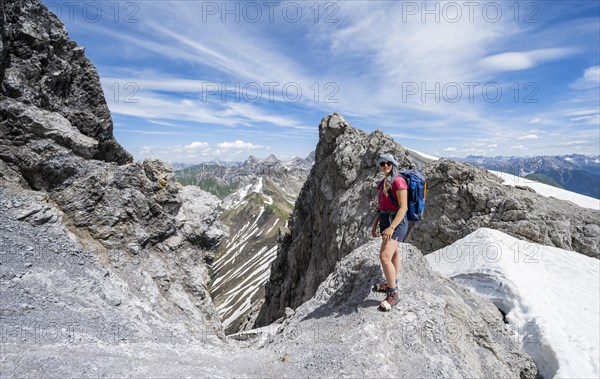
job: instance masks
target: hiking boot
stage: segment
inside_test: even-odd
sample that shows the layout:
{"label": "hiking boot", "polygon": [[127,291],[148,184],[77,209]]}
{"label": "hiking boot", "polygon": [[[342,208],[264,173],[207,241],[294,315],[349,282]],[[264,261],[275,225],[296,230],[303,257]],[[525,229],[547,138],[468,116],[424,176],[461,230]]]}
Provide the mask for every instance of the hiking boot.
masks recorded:
{"label": "hiking boot", "polygon": [[381,302],[379,306],[379,309],[383,311],[390,311],[395,304],[398,303],[399,299],[398,295],[398,291],[394,291],[388,291],[387,294],[386,299]]}
{"label": "hiking boot", "polygon": [[[372,287],[372,291],[376,292],[387,293],[389,289],[386,282],[382,282],[384,283],[379,283],[375,285]],[[398,285],[398,279],[396,279],[396,285]]]}
{"label": "hiking boot", "polygon": [[387,285],[387,283],[378,283],[372,287],[372,291],[376,292],[387,293],[389,289],[389,288]]}

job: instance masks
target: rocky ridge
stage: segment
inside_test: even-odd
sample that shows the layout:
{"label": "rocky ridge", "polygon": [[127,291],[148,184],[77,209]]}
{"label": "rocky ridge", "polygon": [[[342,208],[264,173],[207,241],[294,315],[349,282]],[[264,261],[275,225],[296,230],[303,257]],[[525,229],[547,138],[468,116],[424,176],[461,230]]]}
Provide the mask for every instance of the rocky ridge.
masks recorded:
{"label": "rocky ridge", "polygon": [[[535,378],[536,370],[530,358],[519,350],[517,342],[503,323],[501,314],[489,301],[433,273],[418,250],[409,245],[403,246],[402,269],[400,289],[403,296],[400,304],[389,314],[375,310],[382,294],[371,293],[370,287],[381,274],[377,259],[378,241],[373,241],[357,249],[341,260],[320,286],[312,299],[294,311],[288,308],[284,319],[263,329],[239,334],[222,341],[209,330],[182,338],[189,329],[177,319],[165,318],[156,307],[147,307],[128,285],[111,274],[106,275],[107,267],[93,255],[84,252],[67,239],[59,224],[34,227],[26,221],[15,221],[4,211],[1,215],[0,241],[5,249],[11,243],[21,244],[44,240],[59,251],[40,256],[18,255],[8,264],[16,275],[7,282],[10,302],[26,310],[7,315],[3,313],[3,353],[0,359],[3,376],[134,376],[195,377],[199,376],[302,377],[317,376],[324,377],[458,377],[504,377]],[[19,200],[1,191],[3,208],[9,200],[17,209],[22,206]],[[5,233],[19,229],[20,242]],[[127,312],[120,312],[115,303],[120,301]],[[23,251],[20,244],[13,251]],[[29,291],[18,291],[25,285]],[[87,314],[79,311],[84,306]]]}
{"label": "rocky ridge", "polygon": [[[86,158],[121,163],[132,162],[132,157],[115,140],[112,133],[113,126],[110,112],[106,104],[95,67],[84,55],[84,48],[69,39],[67,32],[61,22],[38,1],[29,0],[25,1],[3,1],[1,15],[3,22],[1,30],[2,46],[0,65],[0,81],[1,85],[0,114],[3,120],[1,137],[12,142],[3,147],[0,156],[5,162],[20,164],[33,174],[40,176],[54,172],[54,177],[68,177],[72,167],[63,168],[52,160],[59,158],[60,149],[51,149],[41,141],[50,140],[55,144],[67,148],[77,155]],[[38,159],[41,154],[47,159],[45,164]]]}
{"label": "rocky ridge", "polygon": [[[64,27],[56,17],[37,1],[23,0],[1,2],[0,16],[3,20],[0,87],[0,180],[6,196],[5,207],[9,213],[16,207],[15,217],[36,226],[52,223],[62,223],[74,241],[73,249],[79,249],[101,262],[107,276],[125,288],[119,297],[124,299],[131,295],[139,301],[127,304],[122,300],[112,302],[113,311],[120,314],[135,313],[134,308],[154,308],[164,321],[186,326],[177,336],[183,340],[208,331],[214,335],[223,336],[222,326],[207,288],[210,279],[207,267],[218,244],[227,234],[227,228],[217,221],[218,198],[183,188],[177,183],[169,165],[156,159],[131,164],[131,157],[113,138],[111,117],[94,67],[83,53],[83,49],[70,40]],[[17,318],[29,312],[28,308],[14,309],[15,304],[5,304],[11,316]],[[48,269],[39,275],[39,280],[52,282],[56,272]],[[73,313],[90,314],[75,301]],[[1,275],[12,277],[11,268],[3,264]],[[140,329],[150,320],[139,316]],[[47,309],[58,311],[57,305],[50,303]],[[43,239],[36,243],[46,252]],[[104,304],[99,302],[91,307],[103,308]]]}
{"label": "rocky ridge", "polygon": [[376,240],[360,246],[337,263],[333,272],[321,284],[313,297],[294,311],[288,309],[279,333],[274,338],[267,348],[289,353],[289,361],[309,376],[330,377],[479,377],[534,378],[537,371],[530,357],[519,350],[518,344],[502,320],[502,315],[490,301],[445,278],[433,273],[419,250],[408,244],[402,246],[402,269],[399,283],[400,303],[391,313],[379,312],[375,309],[383,296],[369,291],[382,275],[377,257],[380,241]]}
{"label": "rocky ridge", "polygon": [[542,182],[595,198],[600,200],[600,155],[590,156],[578,154],[571,155],[524,157],[495,157],[467,156],[459,161],[492,170],[504,172]]}
{"label": "rocky ridge", "polygon": [[[220,335],[218,320],[210,308],[200,304],[201,300],[192,298],[181,288],[167,288],[169,280],[181,287],[186,280],[168,263],[169,259],[149,252],[142,252],[134,256],[115,250],[106,250],[99,244],[84,244],[64,223],[69,217],[53,205],[48,196],[40,192],[0,187],[0,286],[2,294],[0,318],[2,325],[3,344],[13,345],[18,350],[34,345],[103,343],[114,344],[147,341],[188,341],[202,338],[206,335]],[[180,259],[190,263],[194,260],[184,250]],[[213,318],[205,320],[204,313]],[[192,268],[199,277],[202,273]],[[3,369],[10,364],[3,362]]]}
{"label": "rocky ridge", "polygon": [[528,187],[514,187],[503,185],[501,179],[483,169],[449,160],[442,159],[429,164],[423,171],[429,178],[426,210],[424,219],[416,224],[407,237],[406,241],[418,247],[426,254],[446,246],[482,227],[499,230],[517,238],[537,243],[574,251],[596,258],[600,258],[600,211],[577,206],[571,202],[540,195]]}

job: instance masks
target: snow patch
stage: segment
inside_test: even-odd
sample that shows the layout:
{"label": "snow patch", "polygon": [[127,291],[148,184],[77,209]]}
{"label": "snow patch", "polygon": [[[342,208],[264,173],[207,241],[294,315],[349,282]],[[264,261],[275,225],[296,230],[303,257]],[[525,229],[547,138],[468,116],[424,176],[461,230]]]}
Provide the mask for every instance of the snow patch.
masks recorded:
{"label": "snow patch", "polygon": [[423,165],[424,164],[429,163],[433,161],[439,160],[440,158],[435,156],[423,153],[413,149],[405,148],[409,156],[417,160],[419,164]]}
{"label": "snow patch", "polygon": [[511,328],[519,338],[525,351],[532,356],[541,374],[546,378],[575,378],[600,377],[600,261],[575,252],[523,241],[496,230],[482,228],[446,247],[425,257],[433,269],[445,276],[454,280],[491,299],[499,309],[506,313],[506,318]]}
{"label": "snow patch", "polygon": [[510,174],[498,171],[488,170],[490,172],[503,179],[503,184],[513,186],[517,185],[530,187],[540,194],[547,197],[553,197],[558,199],[570,201],[582,207],[588,208],[596,210],[600,210],[600,199],[596,199],[591,197],[579,194],[552,186]]}

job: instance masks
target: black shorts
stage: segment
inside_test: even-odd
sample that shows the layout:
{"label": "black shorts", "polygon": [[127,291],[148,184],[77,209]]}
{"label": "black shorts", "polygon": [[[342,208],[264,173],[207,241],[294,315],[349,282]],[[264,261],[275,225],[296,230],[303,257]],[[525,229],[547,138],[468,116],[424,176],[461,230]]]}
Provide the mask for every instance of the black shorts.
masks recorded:
{"label": "black shorts", "polygon": [[[406,213],[401,223],[397,226],[392,235],[392,239],[397,240],[395,241],[403,242],[408,230],[408,219]],[[379,224],[381,233],[390,226],[396,216],[396,213],[388,213],[380,212],[380,222]]]}

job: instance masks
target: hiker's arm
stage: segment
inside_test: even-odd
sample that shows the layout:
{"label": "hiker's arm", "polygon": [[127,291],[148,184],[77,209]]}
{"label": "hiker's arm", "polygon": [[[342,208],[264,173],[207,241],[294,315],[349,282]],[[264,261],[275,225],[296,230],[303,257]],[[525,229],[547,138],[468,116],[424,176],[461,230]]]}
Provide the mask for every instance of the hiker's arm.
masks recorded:
{"label": "hiker's arm", "polygon": [[379,212],[378,212],[373,222],[372,229],[371,228],[371,233],[372,237],[376,237],[377,236],[376,231],[377,233],[377,227],[379,223],[380,219],[380,215]]}
{"label": "hiker's arm", "polygon": [[408,211],[407,190],[398,190],[396,193],[400,208],[399,208],[394,219],[390,225],[383,233],[383,238],[386,240],[390,239],[395,229],[402,221],[407,211]]}

